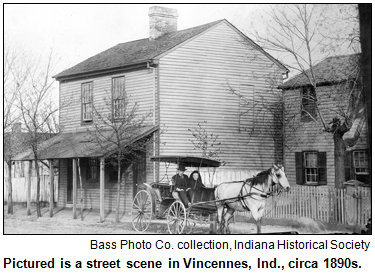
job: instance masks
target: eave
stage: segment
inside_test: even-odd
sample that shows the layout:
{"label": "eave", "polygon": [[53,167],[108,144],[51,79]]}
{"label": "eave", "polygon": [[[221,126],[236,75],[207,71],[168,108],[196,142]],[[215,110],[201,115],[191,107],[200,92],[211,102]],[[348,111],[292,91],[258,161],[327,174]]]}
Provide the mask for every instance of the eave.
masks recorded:
{"label": "eave", "polygon": [[119,73],[132,71],[144,69],[147,69],[150,64],[153,64],[152,60],[145,60],[132,64],[128,64],[123,66],[117,67],[109,68],[81,73],[73,74],[67,76],[63,76],[59,77],[58,75],[52,77],[58,81],[61,82],[66,82],[75,80],[86,79],[101,76],[109,75]]}

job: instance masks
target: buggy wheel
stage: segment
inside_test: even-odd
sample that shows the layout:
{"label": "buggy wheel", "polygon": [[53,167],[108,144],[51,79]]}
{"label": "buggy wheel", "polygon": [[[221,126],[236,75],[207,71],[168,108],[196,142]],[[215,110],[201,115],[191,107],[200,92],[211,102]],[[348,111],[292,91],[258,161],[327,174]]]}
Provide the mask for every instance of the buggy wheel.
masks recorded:
{"label": "buggy wheel", "polygon": [[187,215],[185,206],[180,201],[176,201],[171,204],[171,205],[168,210],[167,217],[167,222],[168,230],[170,234],[182,234],[186,224],[186,219]]}
{"label": "buggy wheel", "polygon": [[135,231],[140,232],[144,232],[148,227],[151,221],[153,212],[152,214],[153,205],[151,195],[150,193],[144,190],[140,190],[136,195],[133,201],[132,214],[132,225]]}

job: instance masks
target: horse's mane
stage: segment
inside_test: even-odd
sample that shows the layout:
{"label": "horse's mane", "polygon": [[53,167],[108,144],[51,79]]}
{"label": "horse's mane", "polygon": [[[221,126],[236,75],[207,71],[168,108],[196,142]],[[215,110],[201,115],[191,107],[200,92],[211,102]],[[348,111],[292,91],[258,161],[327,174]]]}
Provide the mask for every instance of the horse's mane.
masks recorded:
{"label": "horse's mane", "polygon": [[246,179],[246,182],[250,183],[252,187],[256,185],[265,183],[267,179],[271,172],[272,168],[269,169],[264,171],[263,171],[259,173],[255,176],[251,178]]}

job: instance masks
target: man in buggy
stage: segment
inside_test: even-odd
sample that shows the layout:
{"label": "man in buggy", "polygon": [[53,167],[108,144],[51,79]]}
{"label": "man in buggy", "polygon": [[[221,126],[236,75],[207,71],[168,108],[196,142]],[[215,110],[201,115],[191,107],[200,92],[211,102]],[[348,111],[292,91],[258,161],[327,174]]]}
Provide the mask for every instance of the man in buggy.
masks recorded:
{"label": "man in buggy", "polygon": [[177,174],[173,176],[171,181],[174,186],[175,190],[178,194],[180,199],[186,208],[190,207],[191,205],[191,199],[193,196],[193,191],[190,186],[188,176],[184,174],[186,170],[186,169],[185,165],[181,164],[179,164],[177,170]]}

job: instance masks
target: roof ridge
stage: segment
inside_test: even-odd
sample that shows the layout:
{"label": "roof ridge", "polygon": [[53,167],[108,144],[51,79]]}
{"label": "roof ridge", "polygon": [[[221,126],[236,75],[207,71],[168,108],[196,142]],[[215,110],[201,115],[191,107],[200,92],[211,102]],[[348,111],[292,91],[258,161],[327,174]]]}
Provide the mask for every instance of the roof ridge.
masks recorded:
{"label": "roof ridge", "polygon": [[346,57],[361,54],[359,53],[353,53],[351,54],[343,54],[339,55],[329,56],[322,60],[322,61],[326,59],[333,58]]}
{"label": "roof ridge", "polygon": [[[172,35],[181,32],[191,30],[196,28],[200,28],[206,25],[208,25],[220,22],[221,21],[228,21],[225,19],[221,19],[219,20],[218,20],[203,24],[193,27],[186,28],[186,29],[179,30],[175,32],[167,34],[165,35]],[[136,39],[138,40],[133,40],[125,42],[119,43],[112,47],[116,47],[116,46],[125,44],[129,43],[138,42],[144,40],[149,40],[149,38],[145,37],[147,38]],[[158,41],[159,38],[155,40],[156,41]],[[162,38],[163,36],[159,37]]]}
{"label": "roof ridge", "polygon": [[[98,71],[109,70],[129,65],[139,64],[151,59],[172,49],[178,45],[199,34],[208,29],[209,27],[214,26],[221,22],[227,22],[226,18],[215,21],[167,34],[155,40],[149,40],[149,38],[144,38],[136,40],[120,43],[84,60],[52,77],[56,78],[56,79],[76,77],[83,74]],[[100,67],[96,64],[100,64]]]}
{"label": "roof ridge", "polygon": [[323,59],[314,65],[292,77],[279,86],[281,88],[297,88],[302,86],[309,85],[309,77],[312,71],[313,70],[317,86],[318,85],[322,85],[326,83],[336,83],[345,80],[352,75],[352,72],[357,70],[355,66],[351,57],[359,56],[362,53],[351,53],[353,54],[348,54],[332,56],[329,56]]}

